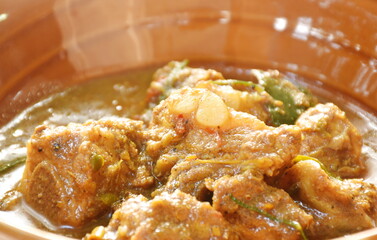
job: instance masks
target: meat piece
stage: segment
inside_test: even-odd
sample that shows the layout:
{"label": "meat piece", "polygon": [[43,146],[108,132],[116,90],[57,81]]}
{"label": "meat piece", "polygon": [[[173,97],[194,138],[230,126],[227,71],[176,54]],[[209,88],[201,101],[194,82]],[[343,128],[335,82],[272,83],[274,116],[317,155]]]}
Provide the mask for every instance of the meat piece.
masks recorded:
{"label": "meat piece", "polygon": [[208,190],[207,186],[208,182],[211,182],[225,175],[235,175],[241,173],[250,167],[246,162],[241,162],[217,159],[206,160],[198,159],[193,155],[185,157],[185,160],[179,162],[172,168],[171,173],[166,184],[162,187],[154,192],[153,195],[156,195],[164,191],[171,193],[178,189],[181,191],[196,197],[199,201],[212,201],[212,192]]}
{"label": "meat piece", "polygon": [[184,88],[176,91],[154,109],[152,120],[148,129],[147,153],[156,160],[155,174],[160,177],[168,176],[171,169],[177,161],[189,155],[196,155],[197,158],[205,160],[214,158],[232,161],[248,161],[250,166],[258,169],[268,175],[274,175],[283,168],[291,165],[291,159],[298,154],[301,140],[301,133],[298,127],[285,125],[277,128],[269,127],[252,115],[236,111],[226,106],[222,99],[215,94],[205,89]]}
{"label": "meat piece", "polygon": [[340,180],[329,176],[321,167],[319,163],[311,160],[305,160],[297,163],[291,168],[286,171],[280,181],[280,187],[285,189],[296,199],[307,205],[307,210],[313,214],[315,221],[310,228],[309,234],[316,239],[330,238],[340,236],[376,226],[377,214],[377,188],[372,184],[366,183],[359,179],[354,179]]}
{"label": "meat piece", "polygon": [[300,151],[302,155],[307,155],[319,159],[327,168],[330,172],[335,174],[344,178],[360,177],[365,171],[365,165],[364,160],[361,156],[362,138],[358,131],[346,117],[345,113],[332,103],[325,104],[319,104],[303,113],[299,118],[295,124],[302,129],[303,139],[302,146]]}
{"label": "meat piece", "polygon": [[145,188],[149,188],[153,183],[153,179],[145,161],[139,155],[142,142],[144,138],[142,131],[143,122],[124,119],[105,119],[97,121],[89,121],[83,124],[76,124],[72,123],[65,127],[51,128],[47,126],[41,126],[37,127],[27,146],[27,159],[25,171],[21,184],[21,189],[27,204],[57,225],[67,225],[79,227],[109,210],[113,202],[119,199],[123,192],[134,189],[141,191]]}
{"label": "meat piece", "polygon": [[267,185],[263,180],[263,176],[257,174],[253,174],[249,172],[245,172],[244,174],[238,175],[232,177],[226,176],[214,182],[209,188],[213,188],[214,193],[213,198],[213,207],[217,210],[222,213],[224,217],[240,235],[240,239],[301,239],[301,235],[299,231],[285,223],[282,223],[272,219],[272,218],[242,206],[234,201],[235,199],[249,206],[256,208],[269,214],[284,222],[297,221],[305,231],[312,221],[312,217],[304,212],[291,198],[285,191]]}
{"label": "meat piece", "polygon": [[[249,113],[270,125],[272,124],[272,120],[270,112],[270,108],[279,108],[282,104],[282,102],[274,100],[262,87],[250,81],[231,80],[233,79],[225,80],[221,73],[211,69],[193,68],[187,67],[187,62],[183,61],[183,62],[172,61],[165,66],[157,70],[153,78],[153,80],[148,90],[147,101],[151,107],[155,106],[162,100],[168,97],[175,90],[185,87],[189,87],[204,88],[215,93],[223,99],[226,105],[238,111]],[[149,121],[149,114],[145,114],[143,118]]]}
{"label": "meat piece", "polygon": [[197,82],[204,80],[211,80],[224,79],[221,73],[211,69],[206,70],[201,68],[193,68],[187,67],[187,61],[171,61],[166,65],[156,71],[154,75],[150,86],[147,92],[147,101],[151,107],[155,106],[162,100],[166,98],[175,90],[186,86],[189,87],[194,87]]}
{"label": "meat piece", "polygon": [[121,207],[114,213],[110,222],[106,228],[102,227],[98,227],[90,234],[85,237],[86,240],[111,240],[115,239],[122,240],[143,240],[147,239],[152,240],[190,239],[201,240],[206,240],[210,239],[217,240],[223,239],[234,240],[239,239],[230,226],[219,212],[215,210],[207,203],[198,202],[193,196],[177,191],[172,194],[164,193],[149,201],[141,195],[130,199],[123,203]]}

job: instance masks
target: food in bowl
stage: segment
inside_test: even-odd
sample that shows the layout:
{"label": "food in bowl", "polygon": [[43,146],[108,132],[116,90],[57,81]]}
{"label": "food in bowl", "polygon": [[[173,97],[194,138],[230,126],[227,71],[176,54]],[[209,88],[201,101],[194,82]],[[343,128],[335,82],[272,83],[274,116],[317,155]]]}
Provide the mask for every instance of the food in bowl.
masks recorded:
{"label": "food in bowl", "polygon": [[[148,89],[140,88],[146,91],[145,104],[140,104],[137,112],[66,124],[49,124],[50,120],[36,128],[27,144],[27,157],[24,172],[19,186],[6,194],[2,201],[2,208],[24,207],[28,213],[43,222],[49,229],[78,229],[95,228],[85,235],[84,239],[310,239],[318,239],[336,237],[374,227],[376,219],[377,190],[374,184],[361,180],[368,170],[367,160],[376,156],[364,154],[362,136],[357,128],[337,105],[320,101],[307,90],[297,86],[277,71],[247,70],[250,79],[243,80],[226,78],[219,71],[208,69],[187,67],[187,61],[173,61],[156,71]],[[111,213],[110,223],[99,223],[95,221]],[[111,100],[117,111],[122,111],[124,106],[117,100]],[[127,90],[121,85],[114,84],[114,88],[121,93]],[[73,119],[79,119],[87,113],[80,110],[78,116],[68,116]],[[63,94],[60,98],[70,102],[74,99]],[[22,205],[16,204],[22,197]]]}

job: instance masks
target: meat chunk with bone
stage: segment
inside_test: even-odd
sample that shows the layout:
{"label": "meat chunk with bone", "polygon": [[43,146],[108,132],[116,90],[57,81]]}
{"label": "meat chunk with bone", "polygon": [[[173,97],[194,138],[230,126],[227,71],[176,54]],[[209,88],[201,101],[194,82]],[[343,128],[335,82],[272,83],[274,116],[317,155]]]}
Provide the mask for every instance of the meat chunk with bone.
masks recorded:
{"label": "meat chunk with bone", "polygon": [[324,170],[318,162],[311,160],[304,160],[297,163],[285,172],[279,182],[280,187],[287,190],[293,198],[303,203],[309,213],[314,216],[315,221],[310,228],[308,233],[317,239],[328,238],[340,236],[365,229],[371,228],[376,226],[377,216],[377,190],[374,185],[364,182],[360,179],[351,179],[341,180],[331,176]]}
{"label": "meat chunk with bone", "polygon": [[186,62],[181,62],[173,61],[156,71],[149,89],[148,90],[147,101],[151,106],[155,106],[162,100],[170,96],[174,91],[183,87],[200,88],[204,88],[214,93],[222,98],[226,105],[238,111],[246,112],[255,116],[259,119],[268,123],[272,121],[269,111],[269,106],[279,106],[281,104],[273,99],[262,87],[250,81],[244,81],[229,79],[224,79],[221,73],[211,69],[194,68],[188,67]]}
{"label": "meat chunk with bone", "polygon": [[308,228],[312,221],[312,216],[308,214],[297,205],[286,192],[280,189],[269,186],[263,180],[263,175],[246,172],[242,174],[233,176],[225,176],[212,183],[209,188],[214,191],[213,200],[213,207],[222,213],[225,219],[230,222],[235,229],[240,235],[241,239],[302,239],[302,235],[305,235],[304,230]]}
{"label": "meat chunk with bone", "polygon": [[213,209],[210,204],[197,201],[194,197],[176,190],[173,194],[164,193],[149,201],[144,197],[140,195],[129,199],[123,203],[121,207],[114,213],[108,227],[98,227],[85,237],[86,240],[111,240],[115,239],[120,240],[145,240],[143,239],[156,240],[184,239],[209,240],[207,239],[219,240],[235,240],[239,239],[229,223],[223,217],[220,212]]}
{"label": "meat chunk with bone", "polygon": [[238,161],[234,161],[217,159],[204,160],[196,158],[194,155],[191,155],[180,161],[172,168],[171,173],[166,184],[154,191],[152,195],[157,195],[160,193],[165,191],[171,193],[178,189],[181,191],[196,197],[199,201],[212,201],[212,192],[208,188],[208,183],[218,179],[226,175],[230,175],[231,176],[239,174],[251,168],[247,160],[242,162]]}
{"label": "meat chunk with bone", "polygon": [[184,87],[194,87],[199,81],[208,80],[213,80],[224,79],[221,73],[211,69],[206,70],[201,68],[191,68],[187,66],[188,61],[177,62],[179,61],[171,61],[166,65],[158,69],[153,76],[151,84],[147,92],[147,101],[151,107],[158,105],[161,101],[165,99],[175,90]]}
{"label": "meat chunk with bone", "polygon": [[165,178],[169,175],[172,167],[179,161],[189,155],[194,155],[200,159],[219,159],[233,161],[248,161],[249,165],[268,175],[275,175],[283,168],[291,165],[291,160],[297,155],[300,148],[301,138],[300,129],[296,126],[283,125],[277,128],[270,127],[250,114],[238,112],[226,106],[223,100],[217,95],[205,89],[194,88],[183,88],[171,94],[169,98],[163,101],[154,109],[153,116],[147,131],[149,138],[147,142],[147,154],[157,161],[154,171],[157,176]]}
{"label": "meat chunk with bone", "polygon": [[337,106],[331,103],[326,104],[317,104],[314,108],[310,108],[299,117],[296,123],[301,129],[303,136],[302,146],[300,151],[302,155],[306,155],[316,158],[322,162],[330,172],[344,178],[360,177],[366,170],[364,160],[361,155],[362,141],[362,137],[356,128],[346,117],[345,112],[341,111]]}
{"label": "meat chunk with bone", "polygon": [[21,184],[21,190],[28,205],[45,216],[53,223],[57,225],[67,225],[78,227],[99,216],[110,209],[112,202],[118,200],[124,191],[135,189],[143,190],[150,187],[153,183],[153,179],[147,166],[139,154],[144,137],[142,131],[143,122],[124,119],[105,119],[97,121],[89,121],[83,124],[76,124],[72,123],[67,126],[52,128],[45,126],[38,126],[27,145],[27,158],[25,171]]}
{"label": "meat chunk with bone", "polygon": [[[253,69],[248,76],[253,79],[248,81],[231,79],[224,79],[221,73],[211,69],[193,68],[187,66],[187,61],[173,61],[156,71],[149,89],[148,90],[147,101],[152,108],[162,100],[167,98],[175,90],[186,87],[204,88],[215,93],[222,98],[226,105],[238,111],[246,112],[255,116],[269,125],[278,126],[284,123],[289,124],[293,124],[297,118],[303,111],[317,103],[317,99],[311,95],[309,91],[298,87],[293,84],[282,74],[277,71],[265,71]],[[150,120],[148,116],[144,118]]]}

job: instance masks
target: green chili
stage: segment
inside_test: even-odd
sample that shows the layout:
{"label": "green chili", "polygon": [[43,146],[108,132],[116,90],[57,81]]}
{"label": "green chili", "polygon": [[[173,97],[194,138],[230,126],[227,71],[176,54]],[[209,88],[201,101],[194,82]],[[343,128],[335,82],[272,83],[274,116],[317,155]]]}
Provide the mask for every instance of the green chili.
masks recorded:
{"label": "green chili", "polygon": [[282,105],[277,106],[274,104],[270,104],[267,106],[272,118],[272,123],[274,126],[278,126],[282,124],[294,124],[297,119],[304,111],[310,107],[314,106],[318,101],[310,92],[309,90],[297,86],[291,82],[285,79],[283,75],[271,75],[259,70],[252,70],[252,74],[257,77],[259,83],[265,90],[269,94],[276,100],[280,101]]}

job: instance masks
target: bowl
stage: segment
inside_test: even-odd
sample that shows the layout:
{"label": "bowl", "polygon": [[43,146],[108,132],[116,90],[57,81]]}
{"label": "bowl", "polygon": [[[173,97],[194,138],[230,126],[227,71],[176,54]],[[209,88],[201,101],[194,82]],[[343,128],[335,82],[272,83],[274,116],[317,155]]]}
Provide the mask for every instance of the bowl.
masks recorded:
{"label": "bowl", "polygon": [[[375,115],[377,111],[377,27],[377,2],[373,0],[273,0],[261,2],[254,0],[225,0],[217,1],[187,0],[180,1],[162,0],[157,2],[152,0],[93,0],[89,1],[73,0],[63,0],[47,1],[42,0],[26,1],[2,0],[0,14],[0,126],[12,119],[24,109],[39,100],[45,97],[74,85],[99,77],[153,65],[161,64],[174,59],[189,59],[195,62],[213,62],[264,68],[271,68],[294,73],[310,80],[313,85],[326,87],[352,97]],[[2,218],[0,222],[0,238],[10,239],[67,239],[53,234],[12,224]],[[351,236],[352,239],[370,238],[377,239],[377,228]]]}

